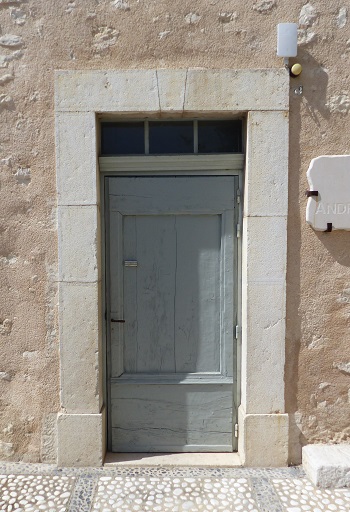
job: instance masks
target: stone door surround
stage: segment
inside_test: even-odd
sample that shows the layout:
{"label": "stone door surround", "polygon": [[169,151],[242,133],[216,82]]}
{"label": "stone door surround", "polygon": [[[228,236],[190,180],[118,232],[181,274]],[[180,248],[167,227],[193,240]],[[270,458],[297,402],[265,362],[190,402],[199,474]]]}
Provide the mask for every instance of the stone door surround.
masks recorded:
{"label": "stone door surround", "polygon": [[59,324],[61,379],[61,411],[57,416],[58,462],[60,466],[102,466],[105,453],[105,410],[103,400],[103,372],[102,349],[103,339],[101,233],[98,151],[98,114],[112,114],[117,117],[192,117],[209,116],[218,117],[247,112],[247,129],[242,252],[242,295],[241,404],[239,408],[239,454],[244,465],[277,466],[288,464],[288,416],[284,410],[285,319],[288,183],[288,136],[289,76],[285,69],[230,70],[200,69],[134,70],[111,70],[57,71],[55,78],[56,142],[57,164],[59,264]]}

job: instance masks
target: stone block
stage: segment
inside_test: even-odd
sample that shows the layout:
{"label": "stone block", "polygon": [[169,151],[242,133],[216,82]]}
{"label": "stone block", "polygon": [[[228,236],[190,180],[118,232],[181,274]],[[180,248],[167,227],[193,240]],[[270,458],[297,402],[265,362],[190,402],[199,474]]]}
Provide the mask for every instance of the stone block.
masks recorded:
{"label": "stone block", "polygon": [[60,316],[59,320],[60,334],[61,380],[61,401],[62,405],[68,413],[96,413],[100,411],[102,400],[102,391],[100,383],[99,366],[99,355],[101,348],[101,317],[98,306],[101,302],[100,297],[100,283],[85,284],[69,283],[60,283],[59,290],[59,296]]}
{"label": "stone block", "polygon": [[105,452],[105,412],[104,408],[100,414],[59,414],[57,430],[58,432],[58,467],[100,467],[103,463]]}
{"label": "stone block", "polygon": [[284,283],[286,278],[287,250],[287,217],[247,217],[243,219],[243,240],[242,247],[243,267],[247,283],[257,282],[273,284],[280,283]]}
{"label": "stone block", "polygon": [[244,216],[286,216],[288,212],[288,155],[289,125],[288,112],[260,112],[254,111],[249,113],[247,124],[247,142],[244,211]]}
{"label": "stone block", "polygon": [[100,259],[100,232],[99,211],[97,206],[59,206],[58,211],[58,230],[59,252],[59,281],[74,282],[94,282],[99,279]]}
{"label": "stone block", "polygon": [[98,112],[110,112],[114,110],[120,113],[159,112],[159,101],[156,70],[130,70],[116,70],[57,71],[55,83],[55,102],[57,111]]}
{"label": "stone block", "polygon": [[239,444],[238,448],[241,460],[244,466],[253,467],[275,467],[286,466],[288,462],[288,414],[246,414],[242,406],[239,409]]}
{"label": "stone block", "polygon": [[249,284],[245,292],[247,296],[242,312],[242,403],[247,413],[252,414],[284,413],[284,376],[285,354],[285,283],[277,283],[259,282]]}
{"label": "stone block", "polygon": [[302,450],[302,462],[304,470],[314,485],[323,488],[337,488],[350,487],[350,444],[327,445],[319,444],[304,446]]}
{"label": "stone block", "polygon": [[99,179],[97,167],[96,128],[96,119],[94,113],[69,113],[56,113],[56,157],[57,181],[58,205],[81,205],[98,204],[99,200]]}
{"label": "stone block", "polygon": [[43,423],[42,435],[41,440],[41,462],[46,463],[51,463],[55,464],[57,460],[57,413],[50,413],[45,416]]}
{"label": "stone block", "polygon": [[249,217],[244,219],[243,228],[242,271],[242,403],[246,412],[250,414],[267,414],[284,412],[284,376],[285,354],[285,303],[286,289],[285,285],[286,273],[287,221],[286,217]]}
{"label": "stone block", "polygon": [[184,106],[185,96],[185,92],[187,69],[175,70],[171,70],[159,69],[157,73],[159,92],[160,110],[169,112],[173,111],[182,112]]}
{"label": "stone block", "polygon": [[289,75],[284,69],[254,70],[234,70],[226,69],[220,70],[188,69],[184,110],[188,111],[217,112],[234,112],[254,110],[289,110]]}

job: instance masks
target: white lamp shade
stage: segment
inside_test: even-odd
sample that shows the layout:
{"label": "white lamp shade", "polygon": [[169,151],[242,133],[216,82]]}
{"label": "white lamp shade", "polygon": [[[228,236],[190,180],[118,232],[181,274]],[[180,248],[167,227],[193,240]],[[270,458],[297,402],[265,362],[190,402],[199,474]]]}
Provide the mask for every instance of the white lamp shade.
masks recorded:
{"label": "white lamp shade", "polygon": [[298,25],[295,23],[280,23],[277,27],[277,56],[285,58],[297,56],[297,33]]}

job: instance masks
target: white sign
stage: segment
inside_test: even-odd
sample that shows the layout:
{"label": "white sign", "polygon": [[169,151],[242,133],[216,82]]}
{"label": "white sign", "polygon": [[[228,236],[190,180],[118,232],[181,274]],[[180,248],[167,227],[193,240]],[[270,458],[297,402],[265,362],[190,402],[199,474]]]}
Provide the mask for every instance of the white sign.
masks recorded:
{"label": "white sign", "polygon": [[[306,213],[306,221],[316,230],[322,231],[339,229],[350,230],[350,155],[341,155],[337,156],[321,156],[312,160],[307,173],[307,177],[309,184],[309,195]],[[310,195],[311,191],[319,195]]]}

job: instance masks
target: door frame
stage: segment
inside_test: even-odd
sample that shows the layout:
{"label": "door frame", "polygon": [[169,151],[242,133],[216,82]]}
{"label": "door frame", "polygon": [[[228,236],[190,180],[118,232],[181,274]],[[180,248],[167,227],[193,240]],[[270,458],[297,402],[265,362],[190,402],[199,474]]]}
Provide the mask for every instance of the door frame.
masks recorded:
{"label": "door frame", "polygon": [[240,404],[241,360],[241,267],[242,260],[241,240],[243,204],[241,199],[244,186],[244,154],[233,154],[197,155],[176,155],[103,157],[99,157],[100,175],[102,235],[101,241],[102,245],[102,287],[104,319],[104,384],[104,393],[107,409],[107,450],[111,450],[111,402],[108,383],[110,378],[110,347],[111,343],[108,300],[110,279],[109,274],[109,253],[108,238],[109,228],[107,208],[108,186],[106,179],[112,177],[149,176],[153,177],[162,176],[235,176],[239,179],[235,203],[236,244],[235,282],[237,282],[237,290],[234,290],[234,309],[237,315],[236,324],[236,338],[231,340],[234,348],[234,342],[237,350],[233,350],[234,372],[232,414],[232,452],[239,450],[236,433],[238,424],[238,408]]}
{"label": "door frame", "polygon": [[[102,466],[105,455],[105,412],[103,391],[101,259],[100,185],[98,160],[99,116],[110,115],[127,119],[146,117],[162,118],[227,117],[245,114],[247,119],[247,138],[242,239],[242,343],[241,404],[239,408],[238,452],[243,464],[253,466],[282,466],[288,463],[289,439],[289,416],[285,410],[285,342],[289,135],[289,104],[290,76],[286,68],[256,69],[113,69],[59,70],[55,72],[55,115],[58,224],[58,264],[57,279],[59,298],[57,311],[59,328],[60,396],[61,407],[57,415],[57,427],[45,441],[56,454],[59,466]],[[295,420],[291,412],[291,426]]]}

